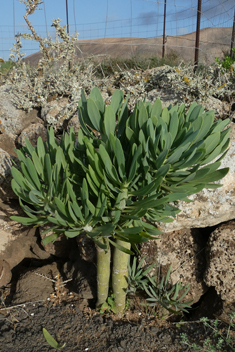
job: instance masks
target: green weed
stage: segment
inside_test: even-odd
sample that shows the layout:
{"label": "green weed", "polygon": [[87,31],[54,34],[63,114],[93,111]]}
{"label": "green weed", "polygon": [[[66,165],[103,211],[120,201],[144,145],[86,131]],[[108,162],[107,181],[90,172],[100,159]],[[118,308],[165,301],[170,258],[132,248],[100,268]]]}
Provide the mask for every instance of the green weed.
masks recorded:
{"label": "green weed", "polygon": [[230,314],[230,320],[227,332],[225,336],[224,335],[219,328],[219,320],[217,319],[212,322],[206,317],[201,318],[200,320],[204,325],[207,328],[212,329],[213,333],[213,337],[212,338],[208,338],[203,342],[203,346],[199,346],[198,344],[194,343],[190,343],[188,337],[186,333],[181,334],[181,343],[189,346],[195,350],[195,351],[212,352],[226,352],[230,351],[234,352],[235,350],[235,340],[231,337],[230,332],[234,325],[233,321],[235,317],[235,313]]}

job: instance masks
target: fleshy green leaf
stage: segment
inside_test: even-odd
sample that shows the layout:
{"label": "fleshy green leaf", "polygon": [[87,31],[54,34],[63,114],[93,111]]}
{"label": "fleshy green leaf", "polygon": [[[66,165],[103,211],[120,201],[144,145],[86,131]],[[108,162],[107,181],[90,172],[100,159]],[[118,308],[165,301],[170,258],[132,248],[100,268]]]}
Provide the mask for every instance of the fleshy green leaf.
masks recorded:
{"label": "fleshy green leaf", "polygon": [[44,163],[46,151],[44,142],[43,142],[41,137],[39,136],[37,140],[37,153],[40,160],[44,168]]}
{"label": "fleshy green leaf", "polygon": [[61,349],[65,347],[65,344],[62,345],[57,342],[49,333],[44,327],[43,329],[43,333],[44,337],[50,346],[56,349]]}
{"label": "fleshy green leaf", "polygon": [[152,107],[152,111],[151,112],[152,116],[156,116],[158,118],[161,116],[162,112],[162,104],[160,99],[158,97],[157,101],[156,99]]}
{"label": "fleshy green leaf", "polygon": [[35,219],[31,218],[21,217],[15,216],[11,216],[10,218],[11,220],[16,221],[24,225],[39,225],[40,223],[40,218],[38,217],[33,218]]}
{"label": "fleshy green leaf", "polygon": [[174,112],[171,117],[170,119],[169,128],[169,133],[171,134],[172,138],[172,142],[174,141],[177,134],[178,130],[179,121],[177,112]]}
{"label": "fleshy green leaf", "polygon": [[90,98],[87,102],[87,109],[90,120],[92,124],[92,128],[99,132],[101,131],[101,116],[98,108],[95,102]]}
{"label": "fleshy green leaf", "polygon": [[116,117],[113,109],[111,105],[107,106],[105,111],[104,118],[104,125],[106,134],[108,138],[111,133],[114,134],[116,126]]}
{"label": "fleshy green leaf", "polygon": [[98,108],[102,115],[104,113],[105,109],[105,104],[102,97],[101,93],[98,87],[94,87],[91,91],[90,96],[96,104]]}
{"label": "fleshy green leaf", "polygon": [[134,255],[134,252],[130,250],[129,250],[126,248],[120,245],[114,241],[113,242],[110,238],[109,241],[113,246],[117,248],[121,251],[125,253],[130,255]]}
{"label": "fleshy green leaf", "polygon": [[39,191],[41,188],[41,183],[38,176],[37,172],[33,163],[31,159],[27,158],[26,163],[28,171],[32,179],[34,184],[35,184],[35,186]]}
{"label": "fleshy green leaf", "polygon": [[127,106],[128,100],[128,95],[125,100],[120,113],[118,117],[118,131],[117,135],[119,139],[122,135],[126,127],[126,123],[128,118],[128,110]]}
{"label": "fleshy green leaf", "polygon": [[142,128],[143,128],[143,126],[148,120],[148,115],[147,110],[144,104],[143,103],[139,110],[139,120],[138,118],[139,123],[139,127]]}
{"label": "fleshy green leaf", "polygon": [[42,240],[43,245],[45,245],[51,242],[53,242],[61,235],[57,234],[53,233],[53,234],[47,236],[43,239]]}
{"label": "fleshy green leaf", "polygon": [[123,92],[117,89],[116,89],[113,94],[111,100],[111,106],[113,110],[115,115],[116,115],[123,101],[124,95],[123,97]]}

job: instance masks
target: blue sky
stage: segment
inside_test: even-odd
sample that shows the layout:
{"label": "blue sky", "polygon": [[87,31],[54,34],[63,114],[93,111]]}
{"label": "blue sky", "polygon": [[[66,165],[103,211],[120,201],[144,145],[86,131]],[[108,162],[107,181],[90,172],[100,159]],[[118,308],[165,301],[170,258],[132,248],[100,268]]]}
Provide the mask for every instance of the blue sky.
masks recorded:
{"label": "blue sky", "polygon": [[[72,0],[68,0],[68,7],[70,31],[71,35],[76,29],[79,34],[78,39],[88,39],[110,37],[135,37],[150,38],[158,36],[162,36],[163,26],[163,22],[164,0]],[[7,60],[10,53],[9,49],[13,46],[14,40],[14,35],[20,33],[29,33],[25,21],[23,17],[25,13],[25,5],[17,0],[0,0],[1,7],[0,18],[0,57]],[[195,31],[196,27],[197,0],[167,0],[166,35],[177,35],[186,34]],[[38,34],[45,38],[48,34],[54,37],[55,33],[51,25],[53,19],[61,18],[61,24],[66,26],[66,0],[45,0],[39,7],[42,10],[37,10],[33,15],[28,17],[35,28]],[[201,28],[210,27],[232,27],[235,4],[235,0],[202,0],[202,11]],[[31,41],[22,41],[23,45],[22,51],[28,55],[39,50],[38,44]]]}

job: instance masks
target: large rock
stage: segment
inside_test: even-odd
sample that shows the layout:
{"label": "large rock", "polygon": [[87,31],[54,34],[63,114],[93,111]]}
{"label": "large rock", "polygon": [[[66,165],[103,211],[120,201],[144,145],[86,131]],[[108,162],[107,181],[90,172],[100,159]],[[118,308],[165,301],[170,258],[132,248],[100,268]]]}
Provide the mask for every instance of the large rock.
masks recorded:
{"label": "large rock", "polygon": [[222,180],[215,182],[224,185],[217,189],[204,189],[200,192],[194,195],[187,197],[195,202],[190,203],[179,201],[178,206],[181,211],[176,217],[176,218],[172,223],[162,224],[161,222],[160,226],[166,233],[175,230],[179,230],[183,228],[200,228],[213,226],[231,220],[235,218],[234,208],[235,202],[235,124],[232,125],[230,148],[226,156],[221,162],[221,168],[227,167],[231,168],[229,172]]}
{"label": "large rock", "polygon": [[3,133],[5,134],[0,134],[0,149],[2,149],[6,152],[16,161],[17,157],[17,155],[14,149],[16,149],[16,143],[15,145],[16,137],[16,136],[11,133]]}
{"label": "large rock", "polygon": [[47,140],[47,131],[45,126],[41,123],[35,123],[25,128],[21,133],[17,140],[17,142],[20,146],[24,146],[25,144],[25,138],[27,138],[34,147],[37,145],[37,140],[39,137],[40,136],[44,142],[45,141]]}
{"label": "large rock", "polygon": [[145,257],[145,261],[147,265],[151,265],[155,263],[155,269],[150,275],[157,275],[160,279],[164,274],[165,278],[171,264],[171,275],[170,277],[172,286],[179,281],[185,286],[190,283],[190,290],[183,300],[186,301],[193,300],[195,304],[208,289],[203,280],[203,276],[206,264],[204,252],[205,246],[205,236],[197,229],[184,229],[179,231],[174,231],[170,233],[163,233],[159,239],[155,241],[150,241],[146,242],[141,245],[141,256]]}
{"label": "large rock", "polygon": [[0,198],[2,201],[7,199],[10,198],[16,198],[16,197],[11,187],[11,168],[13,165],[11,155],[2,149],[0,149]]}
{"label": "large rock", "polygon": [[0,129],[1,133],[10,133],[16,135],[20,134],[22,130],[33,123],[35,123],[39,120],[37,116],[38,111],[33,109],[28,113],[22,110],[16,108],[14,102],[14,96],[11,92],[11,86],[1,86],[0,89]]}
{"label": "large rock", "polygon": [[175,92],[174,89],[170,88],[166,89],[157,88],[159,89],[154,89],[149,92],[148,91],[147,99],[152,103],[154,103],[155,100],[159,98],[160,99],[162,103],[162,107],[168,107],[171,105],[175,105],[178,103],[180,106],[183,102],[183,97],[181,93],[179,92]]}
{"label": "large rock", "polygon": [[17,201],[5,202],[0,201],[0,287],[6,285],[10,282],[11,278],[11,270],[17,265],[24,259],[26,258],[47,259],[50,255],[43,250],[38,242],[38,235],[35,228],[30,228],[10,219],[10,217],[14,215],[23,216],[25,215],[19,205]]}
{"label": "large rock", "polygon": [[[36,269],[28,271],[19,277],[16,286],[16,290],[13,299],[14,304],[21,304],[26,302],[30,302],[40,300],[50,300],[53,295],[53,293],[58,294],[55,290],[57,281],[56,279],[60,274],[57,267],[57,263],[52,263]],[[33,285],[31,284],[33,280]]]}
{"label": "large rock", "polygon": [[5,286],[11,281],[12,275],[10,268],[10,266],[8,262],[3,259],[0,259],[0,287]]}
{"label": "large rock", "polygon": [[73,128],[75,132],[75,134],[76,136],[80,127],[80,123],[78,118],[78,114],[77,111],[69,121],[68,123],[67,130],[69,132],[71,127],[73,127]]}
{"label": "large rock", "polygon": [[69,119],[71,117],[67,108],[69,104],[68,97],[64,97],[57,100],[54,100],[49,102],[42,108],[41,112],[41,116],[42,118],[46,123],[47,124],[56,126],[57,128],[61,128],[63,125],[64,121]]}
{"label": "large rock", "polygon": [[[69,238],[69,239],[63,234],[61,234],[55,241],[51,242],[50,242],[45,245],[42,243],[44,250],[48,253],[60,258],[64,258],[64,259],[68,258],[71,251],[74,247],[77,247],[76,240],[76,239]],[[44,231],[52,227],[54,225],[52,224],[49,224],[39,227],[40,237],[42,240],[48,236],[53,234],[53,231],[48,232],[47,234],[43,234]]]}
{"label": "large rock", "polygon": [[9,231],[9,232],[4,231],[0,231],[0,236],[2,237],[0,245],[0,287],[4,286],[10,282],[11,278],[11,270],[17,265],[25,258],[47,259],[51,256],[38,245],[38,239],[35,233],[35,228],[31,228],[31,229],[23,227],[22,232],[19,236],[15,235]]}
{"label": "large rock", "polygon": [[[193,96],[189,96],[185,97],[183,93],[180,91],[177,92],[174,88],[169,87],[166,89],[159,88],[150,90],[147,95],[147,99],[153,103],[158,97],[162,102],[162,107],[168,107],[171,105],[176,105],[177,103],[180,105],[184,103],[186,106],[190,106],[194,100]],[[204,106],[206,111],[214,110],[216,118],[224,119],[230,116],[231,108],[232,104],[228,102],[221,100],[211,96],[207,97],[209,98],[204,99],[200,104]]]}
{"label": "large rock", "polygon": [[204,101],[202,105],[204,106],[206,110],[214,110],[215,112],[215,116],[219,118],[224,119],[228,117],[230,115],[231,105],[230,103],[226,101],[222,101],[214,97],[210,96]]}
{"label": "large rock", "polygon": [[216,228],[211,234],[208,243],[206,252],[207,254],[207,267],[204,278],[205,283],[209,286],[214,286],[216,291],[221,297],[225,301],[231,303],[235,303],[235,221],[231,221]]}

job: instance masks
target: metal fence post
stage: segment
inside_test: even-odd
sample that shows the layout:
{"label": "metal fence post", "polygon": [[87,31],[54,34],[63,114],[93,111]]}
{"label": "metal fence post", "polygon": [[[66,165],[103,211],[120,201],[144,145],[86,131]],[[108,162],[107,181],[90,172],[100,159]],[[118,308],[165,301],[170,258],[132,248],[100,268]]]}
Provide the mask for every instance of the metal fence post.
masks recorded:
{"label": "metal fence post", "polygon": [[165,51],[166,37],[165,33],[166,19],[166,3],[167,1],[165,0],[164,3],[164,14],[163,29],[163,41],[162,54],[162,58],[166,57],[165,56]]}
{"label": "metal fence post", "polygon": [[69,26],[68,13],[68,1],[66,0],[66,12],[67,26],[67,34],[69,34]]}
{"label": "metal fence post", "polygon": [[199,56],[199,47],[200,33],[200,29],[201,11],[201,0],[198,0],[197,17],[197,23],[196,34],[195,51],[195,55],[194,66],[196,70],[198,66]]}
{"label": "metal fence post", "polygon": [[[69,36],[69,27],[68,12],[68,1],[66,0],[66,12],[67,26],[67,33]],[[71,67],[71,63],[69,60],[68,64],[68,68],[70,71]]]}
{"label": "metal fence post", "polygon": [[234,46],[235,32],[235,11],[234,9],[234,13],[233,26],[232,32],[231,43],[231,47],[230,54],[231,58],[234,58],[235,56],[233,50],[232,50]]}

